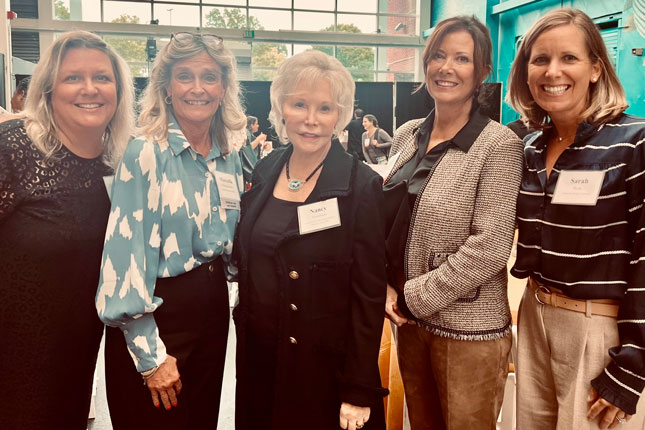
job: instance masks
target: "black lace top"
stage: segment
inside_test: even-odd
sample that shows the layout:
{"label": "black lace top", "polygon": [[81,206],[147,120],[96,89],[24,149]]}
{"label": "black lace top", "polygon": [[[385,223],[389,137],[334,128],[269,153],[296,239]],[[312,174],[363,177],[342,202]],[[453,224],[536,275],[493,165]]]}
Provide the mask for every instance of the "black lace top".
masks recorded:
{"label": "black lace top", "polygon": [[100,159],[82,159],[63,147],[53,158],[45,160],[26,134],[21,120],[13,120],[0,125],[0,380],[4,388],[0,392],[0,422],[3,428],[37,429],[48,428],[85,429],[95,362],[103,327],[95,311],[94,301],[98,280],[102,248],[110,206],[103,179],[110,171]]}

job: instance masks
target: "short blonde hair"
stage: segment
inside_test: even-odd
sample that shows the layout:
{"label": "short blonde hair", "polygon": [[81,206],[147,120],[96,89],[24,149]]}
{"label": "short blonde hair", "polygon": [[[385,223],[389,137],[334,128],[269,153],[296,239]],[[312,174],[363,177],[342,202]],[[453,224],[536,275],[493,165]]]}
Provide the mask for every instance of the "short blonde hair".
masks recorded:
{"label": "short blonde hair", "polygon": [[544,128],[548,123],[548,113],[536,103],[531,93],[527,82],[528,76],[528,67],[532,48],[539,36],[545,32],[560,26],[573,25],[582,31],[590,61],[600,66],[601,73],[597,82],[589,85],[589,103],[580,116],[579,121],[588,121],[596,125],[602,124],[613,119],[622,113],[628,107],[624,90],[610,62],[604,42],[600,33],[591,19],[583,12],[577,9],[564,8],[549,12],[537,21],[527,32],[522,39],[518,52],[511,69],[509,80],[509,91],[507,95],[507,100],[512,106],[532,128]]}
{"label": "short blonde hair", "polygon": [[280,140],[284,143],[288,143],[288,138],[283,120],[282,106],[287,98],[299,84],[304,83],[314,84],[321,79],[327,80],[331,86],[332,100],[337,105],[339,112],[339,118],[334,130],[334,135],[338,136],[352,118],[354,106],[355,83],[349,71],[336,59],[318,50],[308,50],[285,60],[279,67],[270,89],[271,109],[269,118]]}
{"label": "short blonde hair", "polygon": [[73,49],[91,49],[101,51],[107,55],[112,65],[117,93],[117,105],[115,113],[106,128],[104,135],[104,152],[103,157],[105,164],[115,168],[121,158],[133,131],[134,121],[134,89],[129,67],[119,55],[97,35],[84,31],[72,31],[63,34],[50,46],[40,60],[32,77],[25,104],[25,110],[20,114],[24,117],[26,132],[36,147],[48,158],[60,150],[62,144],[58,136],[58,127],[53,117],[52,94],[61,64],[67,52]]}
{"label": "short blonde hair", "polygon": [[173,38],[158,54],[152,68],[150,79],[141,99],[141,113],[139,117],[139,132],[150,138],[163,140],[167,140],[169,116],[172,111],[172,105],[166,104],[167,89],[170,85],[174,66],[181,60],[206,52],[220,68],[222,72],[222,81],[225,91],[219,107],[211,122],[211,135],[215,136],[223,154],[231,152],[231,146],[228,141],[226,130],[239,130],[246,127],[246,116],[243,110],[239,96],[239,84],[237,80],[236,61],[231,51],[224,47],[222,42],[216,45],[212,43],[205,43],[199,35],[193,35],[192,40],[183,40],[180,44]]}

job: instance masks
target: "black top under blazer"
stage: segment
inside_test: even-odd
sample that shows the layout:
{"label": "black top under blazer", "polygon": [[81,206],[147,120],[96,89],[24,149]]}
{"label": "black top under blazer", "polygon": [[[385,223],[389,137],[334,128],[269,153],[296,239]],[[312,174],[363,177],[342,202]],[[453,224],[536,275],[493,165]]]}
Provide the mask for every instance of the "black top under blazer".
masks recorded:
{"label": "black top under blazer", "polygon": [[[278,337],[276,356],[273,428],[288,428],[329,429],[338,427],[338,415],[341,402],[372,407],[369,428],[384,429],[382,396],[388,392],[381,387],[378,366],[378,357],[383,324],[386,289],[382,179],[368,167],[345,152],[338,143],[332,143],[316,185],[304,204],[337,198],[342,226],[304,235],[299,234],[297,216],[291,222],[276,246],[275,269],[279,284]],[[240,222],[234,251],[238,259],[240,301],[234,312],[237,335],[237,388],[238,400],[248,398],[248,390],[254,390],[253,381],[245,379],[245,323],[248,315],[249,261],[251,232],[255,221],[273,190],[282,168],[292,153],[292,145],[276,150],[258,163],[253,173],[252,188],[242,196]],[[243,405],[237,404],[236,428],[245,429]]]}

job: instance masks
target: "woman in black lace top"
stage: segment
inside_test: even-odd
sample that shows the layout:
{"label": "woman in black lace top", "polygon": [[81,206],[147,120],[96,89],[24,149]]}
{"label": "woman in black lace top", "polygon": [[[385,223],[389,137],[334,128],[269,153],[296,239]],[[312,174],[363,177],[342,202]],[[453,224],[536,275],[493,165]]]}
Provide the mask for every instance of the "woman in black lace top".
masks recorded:
{"label": "woman in black lace top", "polygon": [[23,117],[0,124],[0,296],[0,422],[3,430],[26,429],[86,429],[95,362],[103,327],[95,313],[94,296],[98,279],[102,248],[110,204],[103,177],[109,175],[127,142],[133,123],[132,105],[133,93],[130,74],[124,61],[97,36],[86,32],[70,32],[58,38],[41,60],[34,73]]}

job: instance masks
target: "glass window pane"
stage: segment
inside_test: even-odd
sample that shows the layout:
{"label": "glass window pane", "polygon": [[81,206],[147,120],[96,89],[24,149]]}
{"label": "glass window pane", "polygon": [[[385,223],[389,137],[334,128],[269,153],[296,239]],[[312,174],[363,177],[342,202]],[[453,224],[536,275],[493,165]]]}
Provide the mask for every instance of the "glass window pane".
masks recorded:
{"label": "glass window pane", "polygon": [[289,51],[289,47],[287,44],[269,43],[253,43],[252,48],[252,76],[254,80],[273,80],[276,71],[279,65],[287,58]]}
{"label": "glass window pane", "polygon": [[105,36],[104,38],[105,42],[112,46],[126,61],[130,67],[130,68],[134,77],[143,77],[148,75],[147,63],[146,44],[147,38],[143,37],[127,36]]}
{"label": "glass window pane", "polygon": [[199,7],[191,5],[161,4],[154,4],[154,13],[155,19],[159,19],[159,25],[165,25],[186,26],[193,27],[199,27],[200,25]]}
{"label": "glass window pane", "polygon": [[[243,29],[247,28],[246,15],[246,9],[240,8],[207,7],[206,7],[203,7],[202,11],[203,15],[202,25],[205,27],[210,27],[234,29]],[[251,28],[255,28],[251,24]]]}
{"label": "glass window pane", "polygon": [[85,0],[81,3],[77,2],[70,3],[70,0],[52,0],[54,17],[55,20],[64,20],[85,21],[100,22],[100,0]]}
{"label": "glass window pane", "polygon": [[338,0],[338,10],[341,11],[354,12],[373,13],[377,13],[378,0],[363,0],[359,1],[355,0]]}
{"label": "glass window pane", "polygon": [[[126,19],[133,20],[138,19],[138,23],[146,24],[150,22],[151,18],[151,11],[150,4],[131,2],[126,2],[106,1],[103,3],[104,11],[104,22],[114,22],[114,20],[120,20],[124,19],[124,15],[128,15]],[[127,13],[122,12],[127,10]]]}
{"label": "glass window pane", "polygon": [[233,6],[246,6],[246,0],[202,0],[202,3],[206,5],[207,4],[221,4]]}
{"label": "glass window pane", "polygon": [[417,35],[417,17],[411,16],[381,16],[379,19],[379,27],[381,31],[387,34],[402,35]]}
{"label": "glass window pane", "polygon": [[376,49],[372,47],[358,46],[336,46],[336,58],[349,70],[356,81],[374,81],[375,77],[374,72],[375,65]]}
{"label": "glass window pane", "polygon": [[249,5],[252,6],[268,7],[277,8],[286,8],[291,9],[291,0],[249,0]]}
{"label": "glass window pane", "polygon": [[385,71],[392,72],[387,74],[379,75],[380,81],[384,75],[388,77],[387,81],[414,81],[417,61],[421,54],[421,51],[413,48],[386,47],[388,48],[379,48],[379,61],[378,68],[379,72]]}
{"label": "glass window pane", "polygon": [[294,30],[317,31],[317,30],[328,31],[334,31],[334,13],[302,12],[294,12]]}
{"label": "glass window pane", "polygon": [[[309,50],[314,48],[314,46],[310,45],[300,44],[293,44],[293,55]],[[317,48],[320,50],[323,50],[319,48],[323,47],[319,45],[315,48]]]}
{"label": "glass window pane", "polygon": [[257,28],[272,31],[283,29],[291,30],[291,11],[283,11],[259,9],[249,9],[249,15],[257,18],[259,27]]}
{"label": "glass window pane", "polygon": [[376,15],[364,15],[342,14],[338,14],[337,19],[338,27],[338,31],[342,31],[354,33],[375,33],[377,29],[376,22]]}
{"label": "glass window pane", "polygon": [[297,9],[320,10],[329,11],[333,11],[335,6],[335,0],[318,0],[314,1],[310,0],[294,0],[294,8]]}

